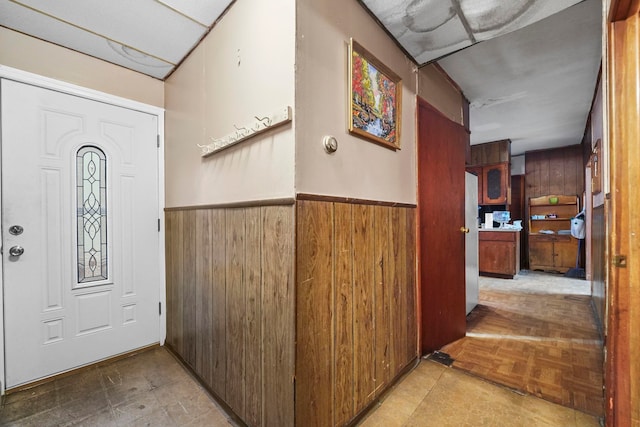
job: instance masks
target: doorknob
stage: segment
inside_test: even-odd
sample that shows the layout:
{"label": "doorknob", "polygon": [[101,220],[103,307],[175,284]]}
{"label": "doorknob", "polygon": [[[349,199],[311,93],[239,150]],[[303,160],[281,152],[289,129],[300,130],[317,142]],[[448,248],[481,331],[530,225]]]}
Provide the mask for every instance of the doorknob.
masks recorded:
{"label": "doorknob", "polygon": [[470,229],[469,231],[469,228],[467,228],[463,226],[464,227],[460,227],[460,232],[465,233],[469,233]]}
{"label": "doorknob", "polygon": [[24,248],[20,246],[14,246],[10,248],[9,251],[10,256],[14,256],[17,257],[21,256],[24,252]]}

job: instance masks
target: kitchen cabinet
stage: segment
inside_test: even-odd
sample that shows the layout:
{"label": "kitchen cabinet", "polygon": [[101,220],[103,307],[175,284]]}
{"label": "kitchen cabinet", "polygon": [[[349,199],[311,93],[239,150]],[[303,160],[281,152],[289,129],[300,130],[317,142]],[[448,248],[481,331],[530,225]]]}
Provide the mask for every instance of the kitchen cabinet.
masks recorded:
{"label": "kitchen cabinet", "polygon": [[534,270],[556,271],[564,273],[575,266],[575,261],[578,254],[578,240],[570,236],[571,224],[571,218],[579,212],[578,196],[549,195],[529,199],[529,234],[528,238],[529,256],[529,269]]}
{"label": "kitchen cabinet", "polygon": [[479,166],[472,166],[465,168],[468,172],[478,176],[478,205],[506,205],[510,204],[510,171],[508,162],[503,162],[495,164]]}
{"label": "kitchen cabinet", "polygon": [[481,229],[479,233],[479,269],[480,275],[513,278],[520,270],[520,230],[485,229]]}
{"label": "kitchen cabinet", "polygon": [[577,244],[577,240],[568,235],[551,235],[533,234],[529,236],[529,261],[531,270],[536,270],[555,271],[563,273],[574,267],[578,249]]}
{"label": "kitchen cabinet", "polygon": [[509,164],[505,162],[498,164],[483,166],[483,205],[501,205],[510,204],[510,190],[509,179],[510,177]]}
{"label": "kitchen cabinet", "polygon": [[511,141],[507,139],[481,144],[477,144],[470,147],[469,165],[466,170],[478,177],[478,205],[509,205],[511,201],[510,178],[510,164],[511,154],[510,147]]}

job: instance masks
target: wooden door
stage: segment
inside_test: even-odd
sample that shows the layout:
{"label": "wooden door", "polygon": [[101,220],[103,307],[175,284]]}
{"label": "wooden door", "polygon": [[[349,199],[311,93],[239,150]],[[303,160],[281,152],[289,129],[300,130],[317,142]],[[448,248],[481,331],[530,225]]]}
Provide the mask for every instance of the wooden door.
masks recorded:
{"label": "wooden door", "polygon": [[554,266],[554,252],[553,241],[551,237],[542,235],[529,236],[529,266],[532,270],[539,269],[552,269]]}
{"label": "wooden door", "polygon": [[464,224],[465,168],[465,148],[468,143],[469,136],[464,127],[451,121],[423,100],[418,99],[418,194],[419,214],[421,314],[421,347],[423,353],[428,353],[464,336],[466,331],[465,300],[465,235],[461,230]]}

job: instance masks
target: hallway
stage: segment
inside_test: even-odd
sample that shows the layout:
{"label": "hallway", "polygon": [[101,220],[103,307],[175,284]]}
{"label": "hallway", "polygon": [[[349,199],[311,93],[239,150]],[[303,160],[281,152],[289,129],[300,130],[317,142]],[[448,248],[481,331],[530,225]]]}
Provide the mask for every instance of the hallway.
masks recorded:
{"label": "hallway", "polygon": [[548,426],[598,426],[603,409],[602,386],[602,345],[589,301],[590,282],[540,272],[523,271],[512,280],[480,277],[480,303],[467,318],[467,336],[441,349],[453,359],[453,369],[430,360],[424,361],[391,391],[376,410],[363,422],[362,426],[422,426],[435,425],[470,426],[516,426],[525,425]]}
{"label": "hallway", "polygon": [[[509,352],[483,334],[498,334],[487,313],[492,310],[504,312],[506,302],[511,312],[530,313],[526,323],[509,322],[514,328],[524,327],[527,335],[540,337],[541,330],[559,344],[566,341],[575,344],[600,345],[589,330],[595,327],[583,319],[572,320],[570,314],[583,315],[574,303],[588,290],[588,282],[541,274],[525,272],[514,280],[480,278],[480,305],[469,318],[469,336],[445,348],[455,356],[454,369],[425,359],[390,391],[379,406],[362,422],[361,426],[523,426],[599,426],[598,418],[585,413],[581,405],[573,404],[578,410],[563,406],[483,380],[477,376],[503,375],[505,362],[496,356],[492,358],[482,357],[478,341],[489,342],[497,355],[505,353],[515,355],[520,349]],[[117,361],[98,365],[27,390],[5,396],[0,411],[0,425],[7,426],[223,426],[236,425],[230,418],[165,348],[154,348]],[[545,300],[554,294],[564,295],[568,301],[560,307],[561,319],[555,318],[552,327],[544,327],[532,321],[533,313],[548,320],[554,306],[536,306],[533,302],[538,296]],[[573,331],[570,339],[558,332],[567,326]],[[494,362],[494,368],[483,367],[482,360]],[[571,360],[577,360],[580,353],[586,358],[587,353],[573,352]],[[601,382],[602,372],[588,373]],[[523,376],[512,375],[501,378],[520,380]],[[503,336],[507,347],[516,341]],[[531,345],[544,344],[544,339],[535,339]],[[521,301],[518,306],[513,306],[513,297]],[[574,369],[580,373],[586,369],[575,365]],[[517,335],[526,334],[521,329]]]}

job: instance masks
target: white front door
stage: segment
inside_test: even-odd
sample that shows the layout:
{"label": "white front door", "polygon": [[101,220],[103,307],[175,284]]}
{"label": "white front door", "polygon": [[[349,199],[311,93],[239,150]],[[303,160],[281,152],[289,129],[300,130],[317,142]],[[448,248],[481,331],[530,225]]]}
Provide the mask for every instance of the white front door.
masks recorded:
{"label": "white front door", "polygon": [[3,79],[1,83],[2,191],[2,224],[5,324],[6,386],[10,388],[151,344],[159,342],[159,308],[160,272],[159,268],[157,116]]}

